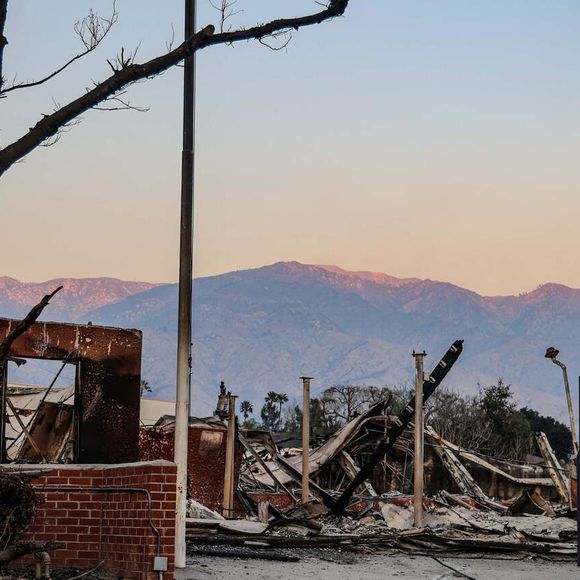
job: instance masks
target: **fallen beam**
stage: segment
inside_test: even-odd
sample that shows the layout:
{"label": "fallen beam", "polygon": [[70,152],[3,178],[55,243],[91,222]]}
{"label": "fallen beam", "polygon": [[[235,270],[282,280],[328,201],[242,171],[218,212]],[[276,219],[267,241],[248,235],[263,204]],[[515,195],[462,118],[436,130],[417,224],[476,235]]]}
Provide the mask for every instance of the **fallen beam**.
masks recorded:
{"label": "fallen beam", "polygon": [[[397,439],[409,425],[414,415],[415,397],[413,396],[408,404],[399,416],[394,427],[389,430],[384,441],[380,442],[371,457],[369,462],[362,468],[354,479],[347,487],[335,503],[332,497],[329,503],[325,500],[325,504],[337,515],[342,515],[356,489],[366,480],[370,477],[374,469],[393,447]],[[459,357],[463,349],[463,340],[456,340],[451,346],[423,384],[423,405],[440,384]]]}
{"label": "fallen beam", "polygon": [[456,445],[444,439],[440,436],[430,429],[430,435],[438,444],[447,448],[457,453],[461,458],[481,466],[499,475],[504,478],[521,485],[529,485],[547,487],[552,487],[554,482],[549,478],[522,478],[511,475],[482,458],[470,452],[463,450]]}
{"label": "fallen beam", "polygon": [[[297,483],[301,485],[302,483],[302,473],[288,462],[280,454],[275,459],[280,468],[284,471]],[[333,499],[330,494],[319,486],[311,479],[309,479],[309,487],[313,495],[322,501],[327,506],[333,502]]]}
{"label": "fallen beam", "polygon": [[432,428],[427,428],[427,435],[437,443],[434,447],[435,451],[459,488],[463,493],[476,499],[478,503],[500,513],[505,513],[506,509],[505,506],[493,501],[486,495],[478,484],[454,453],[445,443],[443,439],[438,436]]}
{"label": "fallen beam", "polygon": [[[346,451],[342,450],[337,456],[338,463],[351,481],[354,480],[360,471],[360,469],[353,457]],[[366,481],[362,484],[369,496],[374,497],[378,495],[369,481]]]}
{"label": "fallen beam", "polygon": [[254,449],[249,441],[238,431],[238,438],[244,447],[250,454],[254,459],[270,477],[277,488],[282,488],[291,498],[295,499],[293,494],[290,491],[283,483],[279,481],[267,465],[266,463]]}
{"label": "fallen beam", "polygon": [[544,432],[540,432],[535,434],[536,441],[541,454],[546,462],[550,476],[564,504],[569,505],[570,503],[570,492],[568,483],[562,474],[560,466],[556,458],[552,448]]}

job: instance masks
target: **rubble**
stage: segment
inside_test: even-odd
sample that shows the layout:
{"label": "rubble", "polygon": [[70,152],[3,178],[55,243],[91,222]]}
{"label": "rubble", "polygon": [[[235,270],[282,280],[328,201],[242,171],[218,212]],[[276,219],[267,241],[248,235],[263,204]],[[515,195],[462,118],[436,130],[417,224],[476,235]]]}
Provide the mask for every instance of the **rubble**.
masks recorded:
{"label": "rubble", "polygon": [[249,546],[258,550],[276,548],[335,547],[354,549],[362,546],[371,547],[376,550],[393,549],[408,551],[427,550],[431,551],[488,552],[539,554],[557,558],[570,559],[576,555],[575,522],[568,518],[556,518],[544,516],[514,517],[502,515],[490,510],[484,511],[461,508],[434,506],[426,512],[423,528],[414,528],[412,504],[400,506],[390,503],[384,503],[380,512],[357,520],[347,517],[325,516],[320,519],[318,526],[313,526],[311,521],[274,522],[269,525],[260,526],[259,522],[244,521],[228,522],[214,522],[211,534],[200,534],[195,528],[198,522],[188,521],[188,537],[194,539],[198,545],[217,544],[242,547]]}
{"label": "rubble", "polygon": [[[570,504],[560,503],[564,498],[562,491],[570,488],[561,468],[546,460],[544,466],[512,464],[471,452],[443,439],[428,425],[424,433],[429,443],[427,489],[432,492],[423,498],[424,515],[421,527],[414,527],[413,495],[408,494],[413,485],[405,478],[407,457],[413,457],[413,423],[402,429],[400,419],[389,413],[389,399],[377,403],[335,432],[323,443],[309,452],[310,476],[310,502],[301,503],[302,456],[299,450],[283,456],[269,432],[243,429],[237,435],[244,452],[237,491],[247,508],[246,521],[188,520],[187,537],[199,548],[206,546],[250,547],[256,551],[330,548],[353,550],[399,550],[417,553],[484,552],[570,559],[576,554],[575,527]],[[392,477],[385,489],[386,479],[360,479],[363,469],[368,472],[369,451],[390,439],[392,452],[380,460],[384,473],[403,474],[403,478]],[[494,497],[486,493],[490,486],[480,482],[482,473],[489,473],[494,481],[504,480],[513,494],[509,497]],[[342,516],[333,514],[331,509],[354,481],[359,483]],[[543,436],[544,457],[551,457],[549,444]],[[393,430],[401,435],[388,439]]]}

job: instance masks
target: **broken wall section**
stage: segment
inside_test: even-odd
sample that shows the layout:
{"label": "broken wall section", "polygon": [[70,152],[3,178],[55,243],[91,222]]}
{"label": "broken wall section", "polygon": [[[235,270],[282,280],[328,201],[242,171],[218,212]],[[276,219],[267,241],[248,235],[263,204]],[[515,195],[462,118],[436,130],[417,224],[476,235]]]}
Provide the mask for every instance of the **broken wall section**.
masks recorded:
{"label": "broken wall section", "polygon": [[[222,421],[213,418],[209,421],[192,418],[190,422],[188,438],[188,497],[221,514],[223,510],[224,479],[225,475],[227,428]],[[140,428],[140,460],[147,461],[159,459],[173,461],[174,453],[174,429],[172,425],[163,427]],[[234,491],[238,486],[243,450],[241,443],[236,439],[235,446]],[[244,517],[246,512],[234,493],[234,517]]]}
{"label": "broken wall section", "polygon": [[[138,443],[142,335],[140,331],[90,325],[68,324],[52,322],[36,322],[13,343],[10,353],[12,357],[67,361],[77,365],[77,381],[75,407],[77,425],[76,460],[81,463],[121,463],[137,461],[139,456]],[[0,318],[0,343],[20,321]]]}

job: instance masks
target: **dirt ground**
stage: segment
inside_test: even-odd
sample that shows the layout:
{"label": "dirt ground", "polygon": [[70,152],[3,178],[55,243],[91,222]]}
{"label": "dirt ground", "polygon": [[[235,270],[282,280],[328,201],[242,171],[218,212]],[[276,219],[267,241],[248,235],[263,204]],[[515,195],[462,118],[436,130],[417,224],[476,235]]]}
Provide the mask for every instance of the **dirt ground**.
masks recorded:
{"label": "dirt ground", "polygon": [[440,580],[453,578],[527,580],[579,580],[580,571],[575,562],[553,562],[536,559],[491,559],[480,556],[451,557],[437,556],[438,561],[430,557],[401,554],[360,554],[335,550],[318,550],[299,554],[300,562],[285,562],[256,559],[226,558],[209,555],[192,554],[188,559],[188,566],[184,569],[176,571],[176,580],[201,580],[218,579],[223,580],[248,578],[259,580],[293,580],[305,578],[312,580],[383,580],[387,578],[398,578],[412,580]]}

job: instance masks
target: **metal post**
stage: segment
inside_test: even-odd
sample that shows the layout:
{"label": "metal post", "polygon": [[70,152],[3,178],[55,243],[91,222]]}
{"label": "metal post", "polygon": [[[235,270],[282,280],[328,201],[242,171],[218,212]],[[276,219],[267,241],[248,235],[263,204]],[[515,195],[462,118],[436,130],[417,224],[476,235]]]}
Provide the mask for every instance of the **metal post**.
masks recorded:
{"label": "metal post", "polygon": [[224,476],[223,509],[223,516],[229,518],[233,517],[233,508],[235,469],[235,424],[236,420],[235,411],[235,400],[237,397],[230,394],[228,397],[229,407],[228,422],[226,444],[226,452]]}
{"label": "metal post", "polygon": [[424,428],[423,389],[424,377],[423,364],[426,353],[424,352],[417,353],[413,351],[413,356],[415,360],[415,408],[414,431],[414,524],[416,528],[422,527],[423,509],[423,489],[424,479],[423,475],[424,459]]}
{"label": "metal post", "polygon": [[309,482],[310,466],[309,457],[310,435],[310,381],[313,377],[300,377],[303,382],[303,411],[302,434],[302,445],[303,449],[302,462],[302,503],[305,504],[309,502]]}
{"label": "metal post", "polygon": [[[184,69],[183,140],[182,161],[181,208],[180,237],[179,280],[178,336],[174,459],[177,466],[176,523],[175,548],[175,568],[184,568],[186,564],[185,528],[187,492],[187,467],[191,358],[191,314],[193,263],[193,199],[194,177],[194,148],[195,54],[185,58]],[[196,0],[185,0],[185,40],[194,35],[196,24]]]}
{"label": "metal post", "polygon": [[[378,443],[372,454],[361,468],[355,479],[350,482],[336,501],[324,499],[324,504],[331,508],[334,515],[342,515],[356,489],[368,478],[372,475],[374,469],[392,449],[395,443],[409,424],[414,414],[414,396],[409,403],[399,415],[394,424],[388,429],[386,438]],[[423,401],[427,401],[453,367],[463,351],[463,340],[456,340],[451,346],[437,365],[428,376],[423,385]]]}
{"label": "metal post", "polygon": [[569,416],[570,426],[573,444],[573,449],[575,454],[579,454],[579,447],[577,438],[576,433],[575,421],[573,407],[567,371],[565,364],[553,357],[552,362],[557,365],[562,369],[567,402]]}

